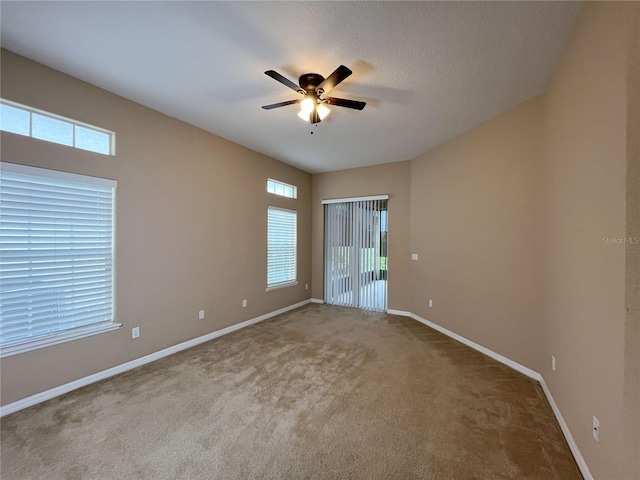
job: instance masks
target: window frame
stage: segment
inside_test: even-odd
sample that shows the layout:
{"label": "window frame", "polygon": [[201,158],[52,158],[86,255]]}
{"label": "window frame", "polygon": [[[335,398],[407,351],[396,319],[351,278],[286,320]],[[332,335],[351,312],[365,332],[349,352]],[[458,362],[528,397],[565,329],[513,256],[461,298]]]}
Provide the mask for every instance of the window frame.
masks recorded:
{"label": "window frame", "polygon": [[[269,205],[267,209],[267,280],[266,292],[298,285],[299,284],[297,275],[298,271],[297,267],[298,259],[297,253],[298,247],[298,212],[295,210]],[[294,238],[294,274],[293,279],[269,284],[269,212],[271,210],[291,213],[295,215]]]}
{"label": "window frame", "polygon": [[104,322],[69,328],[65,330],[44,333],[33,337],[14,340],[4,343],[0,343],[0,358],[11,356],[62,343],[115,330],[123,325],[116,322],[116,198],[117,182],[112,180],[35,167],[4,162],[0,162],[0,176],[6,172],[45,178],[76,182],[86,185],[99,185],[113,188],[111,224],[112,228],[111,245],[111,273],[104,278],[110,277],[111,287],[110,301],[111,305],[111,319],[109,323]]}
{"label": "window frame", "polygon": [[[29,134],[27,135],[0,129],[2,131],[16,135],[25,136],[33,139],[64,146],[101,155],[115,156],[115,132],[49,112],[44,111],[2,98],[0,98],[0,105],[5,105],[9,107],[23,111],[29,114]],[[63,122],[72,126],[72,145],[70,145],[36,137],[33,134],[33,114],[58,121]],[[109,152],[106,153],[76,146],[76,127],[77,127],[107,135],[109,138]]]}
{"label": "window frame", "polygon": [[[280,197],[293,199],[297,199],[297,186],[290,184],[277,180],[268,177],[267,182],[267,193],[274,195],[276,195]],[[269,184],[270,182],[277,186],[279,185],[283,187],[288,188],[287,187],[292,189],[292,196],[290,196],[278,193],[275,191],[269,191]]]}

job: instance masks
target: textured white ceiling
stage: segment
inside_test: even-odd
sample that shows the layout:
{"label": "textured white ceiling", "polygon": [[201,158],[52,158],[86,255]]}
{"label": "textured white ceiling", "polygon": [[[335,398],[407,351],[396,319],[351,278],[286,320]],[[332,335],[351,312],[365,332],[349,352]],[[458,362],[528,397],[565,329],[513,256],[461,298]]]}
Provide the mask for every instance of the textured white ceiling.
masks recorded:
{"label": "textured white ceiling", "polygon": [[[0,2],[2,47],[312,173],[410,159],[544,91],[580,7],[578,2],[122,2]],[[341,63],[351,68],[354,74],[330,93],[335,96],[368,102],[363,112],[333,106],[330,116],[315,128],[297,118],[297,105],[266,111],[259,106],[296,98],[295,93],[262,73],[272,68],[297,83],[298,76],[311,71],[327,76]]]}

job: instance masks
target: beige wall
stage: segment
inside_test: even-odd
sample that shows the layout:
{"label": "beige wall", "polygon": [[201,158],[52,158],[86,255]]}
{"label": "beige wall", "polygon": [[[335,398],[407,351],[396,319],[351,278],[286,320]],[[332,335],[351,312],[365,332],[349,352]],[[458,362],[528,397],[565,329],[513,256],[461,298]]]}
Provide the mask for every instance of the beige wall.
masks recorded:
{"label": "beige wall", "polygon": [[[623,479],[640,477],[638,462],[640,455],[637,432],[640,410],[625,408],[625,390],[637,390],[638,374],[637,354],[625,356],[625,337],[632,330],[625,330],[625,251],[637,256],[640,245],[603,243],[603,237],[620,239],[638,233],[637,223],[627,231],[627,223],[640,215],[637,202],[627,204],[627,163],[637,166],[638,158],[633,159],[627,155],[628,108],[636,91],[626,88],[630,73],[638,74],[637,56],[631,63],[630,46],[638,43],[637,30],[633,39],[633,23],[638,19],[638,4],[601,3],[589,5],[580,17],[545,95],[544,158],[542,184],[545,213],[544,272],[542,373],[583,455],[596,478]],[[599,443],[591,437],[592,415],[600,420],[601,435]],[[637,122],[628,132],[637,139],[640,134]],[[552,372],[550,366],[551,354],[557,358],[557,370]],[[638,174],[630,177],[629,185],[637,188]],[[636,310],[635,320],[630,318],[627,329],[639,321]],[[636,429],[634,435],[624,431],[629,426]]]}
{"label": "beige wall", "polygon": [[[533,369],[541,368],[538,359],[542,341],[539,324],[540,276],[539,259],[542,239],[539,222],[539,174],[542,101],[536,98],[413,160],[411,168],[411,250],[419,255],[418,261],[412,263],[412,312]],[[428,308],[428,299],[433,299],[433,308]]]}
{"label": "beige wall", "polygon": [[[5,161],[114,179],[118,181],[117,205],[116,320],[124,324],[120,330],[1,359],[1,403],[5,404],[222,328],[310,298],[304,286],[311,281],[311,176],[287,165],[3,50],[1,67],[2,97],[17,102],[115,131],[117,140],[116,156],[108,157],[2,132],[1,159]],[[266,293],[266,207],[272,204],[298,210],[298,286]],[[265,193],[268,176],[298,186],[298,200],[281,198]],[[141,338],[131,340],[132,326],[140,326]],[[206,319],[198,320],[199,309],[206,309]],[[248,308],[242,308],[243,298],[248,299]]]}
{"label": "beige wall", "polygon": [[[625,299],[626,307],[624,360],[625,370],[624,387],[625,411],[625,434],[626,458],[635,460],[635,465],[632,460],[628,466],[629,476],[640,478],[640,455],[636,455],[640,448],[640,246],[630,243],[626,243],[626,290]],[[627,224],[626,235],[632,238],[640,237],[640,5],[637,5],[630,36],[629,63],[627,82],[628,105],[627,114],[627,177],[626,220]]]}
{"label": "beige wall", "polygon": [[389,309],[408,310],[410,293],[409,284],[409,272],[410,254],[409,249],[410,175],[410,162],[394,163],[313,175],[312,202],[312,261],[313,283],[312,298],[324,299],[324,211],[321,200],[339,198],[389,194],[388,211],[388,305]]}

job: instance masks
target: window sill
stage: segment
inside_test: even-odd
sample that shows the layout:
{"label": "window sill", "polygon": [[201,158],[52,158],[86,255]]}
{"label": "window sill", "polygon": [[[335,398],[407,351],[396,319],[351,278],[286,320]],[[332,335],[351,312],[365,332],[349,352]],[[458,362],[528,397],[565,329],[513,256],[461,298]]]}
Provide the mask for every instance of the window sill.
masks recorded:
{"label": "window sill", "polygon": [[73,329],[66,332],[51,334],[34,339],[20,341],[0,347],[0,358],[3,358],[54,345],[115,330],[121,327],[122,324],[110,323],[97,326],[90,326]]}
{"label": "window sill", "polygon": [[277,284],[274,284],[266,288],[266,292],[267,292],[280,289],[298,285],[299,281],[294,281],[290,282],[285,282]]}

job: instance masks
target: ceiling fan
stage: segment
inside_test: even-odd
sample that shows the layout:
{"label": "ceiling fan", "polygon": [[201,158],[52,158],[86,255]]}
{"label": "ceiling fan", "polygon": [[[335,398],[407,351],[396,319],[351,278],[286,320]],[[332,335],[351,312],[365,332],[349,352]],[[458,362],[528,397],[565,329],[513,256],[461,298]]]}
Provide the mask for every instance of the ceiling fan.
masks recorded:
{"label": "ceiling fan", "polygon": [[267,70],[265,74],[302,95],[303,98],[262,106],[262,108],[268,110],[294,104],[301,104],[301,109],[297,116],[313,124],[320,123],[330,111],[326,105],[332,105],[354,109],[361,110],[365,107],[366,102],[323,96],[351,75],[353,71],[341,64],[326,80],[321,74],[309,73],[300,75],[298,85],[273,70]]}

